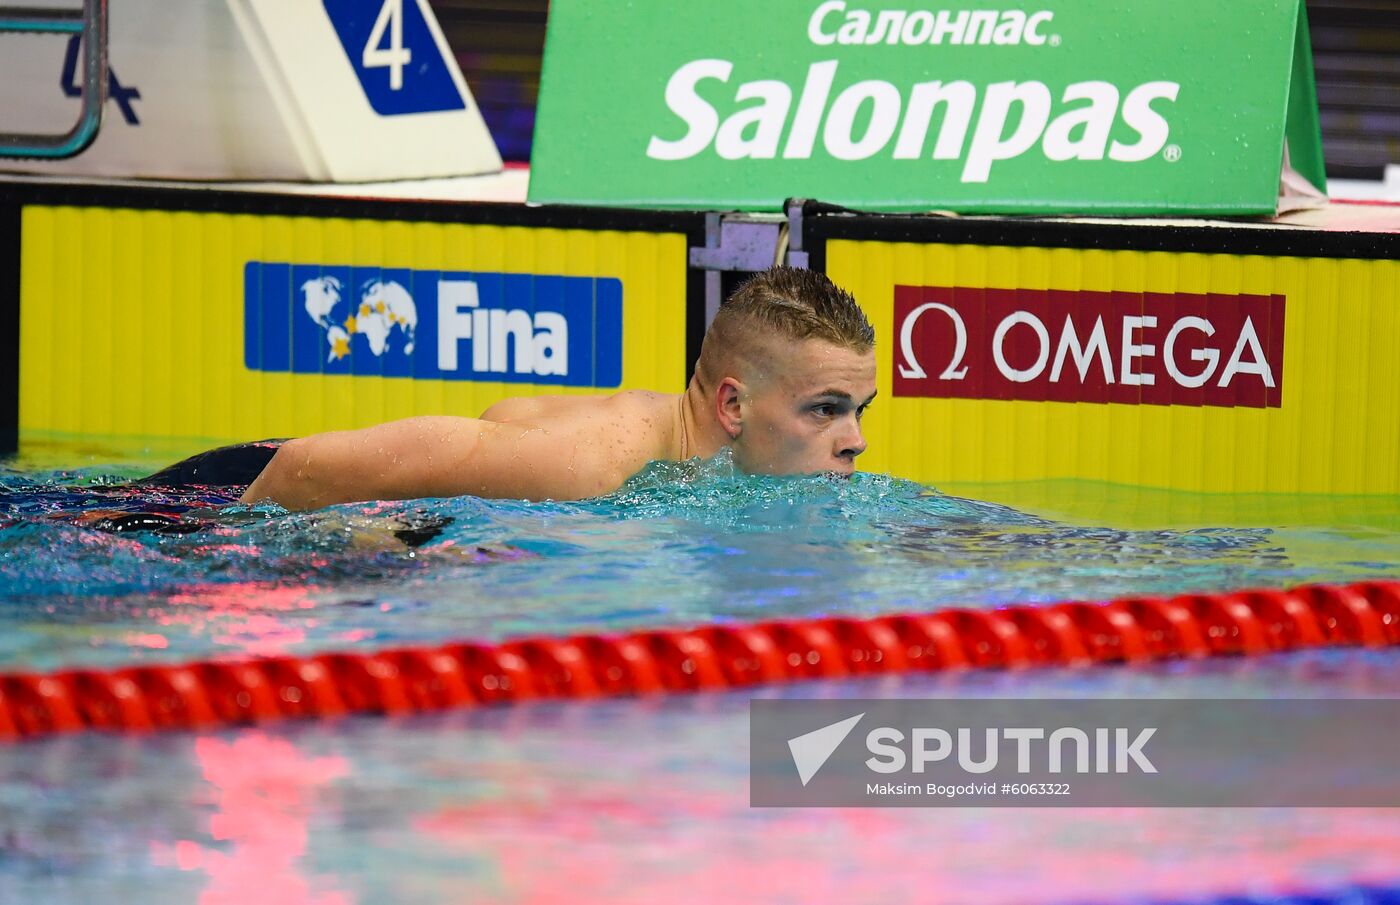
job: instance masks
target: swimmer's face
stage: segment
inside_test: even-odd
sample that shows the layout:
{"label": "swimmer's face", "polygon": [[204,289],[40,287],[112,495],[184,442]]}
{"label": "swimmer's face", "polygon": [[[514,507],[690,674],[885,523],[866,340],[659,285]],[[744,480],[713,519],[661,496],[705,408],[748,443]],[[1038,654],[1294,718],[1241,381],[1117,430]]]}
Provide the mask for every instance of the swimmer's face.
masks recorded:
{"label": "swimmer's face", "polygon": [[867,448],[860,421],[876,392],[876,368],[874,351],[858,352],[820,340],[791,341],[775,339],[763,365],[745,381],[727,377],[719,395],[720,421],[730,434],[736,464],[747,473],[776,474],[853,473],[856,458]]}

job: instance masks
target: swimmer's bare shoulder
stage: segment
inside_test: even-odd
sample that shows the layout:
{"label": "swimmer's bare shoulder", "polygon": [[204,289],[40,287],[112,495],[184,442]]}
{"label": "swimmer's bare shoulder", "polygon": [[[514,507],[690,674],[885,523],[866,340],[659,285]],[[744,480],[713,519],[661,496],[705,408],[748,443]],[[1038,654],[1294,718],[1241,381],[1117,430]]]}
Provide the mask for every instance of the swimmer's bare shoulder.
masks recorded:
{"label": "swimmer's bare shoulder", "polygon": [[[492,429],[504,436],[519,436],[512,454],[530,462],[532,467],[514,470],[506,497],[569,499],[601,495],[615,490],[652,460],[678,457],[679,444],[676,433],[679,396],[640,390],[627,390],[608,395],[519,397],[494,405],[484,413],[481,421],[500,425]],[[477,466],[496,472],[509,469],[492,468],[491,453],[477,457]],[[481,495],[490,495],[481,488],[468,491]]]}
{"label": "swimmer's bare shoulder", "polygon": [[287,442],[244,495],[245,503],[269,498],[289,508],[310,508],[357,500],[456,496],[467,494],[493,498],[580,499],[612,492],[652,460],[678,457],[678,396],[644,391],[624,391],[607,396],[573,397],[523,397],[493,406],[486,414],[492,418],[416,417],[355,431],[334,432]]}
{"label": "swimmer's bare shoulder", "polygon": [[625,390],[610,394],[568,395],[555,394],[509,397],[494,403],[481,414],[481,420],[506,423],[561,415],[584,407],[597,406],[613,407],[620,415],[649,417],[652,410],[658,406],[674,405],[676,395],[643,390]]}

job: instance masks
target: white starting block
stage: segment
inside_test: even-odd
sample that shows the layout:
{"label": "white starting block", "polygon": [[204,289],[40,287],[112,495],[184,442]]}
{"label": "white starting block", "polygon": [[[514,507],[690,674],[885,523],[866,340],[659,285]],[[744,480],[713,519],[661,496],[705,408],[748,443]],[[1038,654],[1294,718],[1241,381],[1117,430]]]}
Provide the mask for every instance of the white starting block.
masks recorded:
{"label": "white starting block", "polygon": [[[484,174],[501,170],[501,158],[426,0],[112,0],[110,7],[108,96],[101,130],[91,148],[70,160],[0,159],[0,169],[30,173],[205,180],[284,180],[326,182],[366,182]],[[77,119],[82,95],[80,36],[0,35],[0,133],[59,133]]]}

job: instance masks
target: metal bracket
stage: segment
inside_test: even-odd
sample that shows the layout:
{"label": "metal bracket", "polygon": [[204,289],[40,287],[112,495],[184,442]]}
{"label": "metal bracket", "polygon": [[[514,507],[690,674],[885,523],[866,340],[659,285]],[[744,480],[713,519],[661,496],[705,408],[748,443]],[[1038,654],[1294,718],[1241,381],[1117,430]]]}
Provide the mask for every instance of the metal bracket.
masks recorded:
{"label": "metal bracket", "polygon": [[809,254],[803,249],[802,232],[802,200],[793,200],[788,203],[786,215],[747,213],[706,213],[705,246],[689,248],[689,266],[705,272],[705,322],[707,329],[722,301],[722,272],[758,272],[780,264],[805,269],[809,262]]}
{"label": "metal bracket", "polygon": [[79,119],[72,129],[63,134],[25,134],[0,132],[0,157],[32,157],[54,159],[73,157],[85,150],[97,138],[107,95],[108,77],[108,0],[84,0],[82,10],[0,6],[0,33],[55,34],[81,35],[84,49],[82,105]]}

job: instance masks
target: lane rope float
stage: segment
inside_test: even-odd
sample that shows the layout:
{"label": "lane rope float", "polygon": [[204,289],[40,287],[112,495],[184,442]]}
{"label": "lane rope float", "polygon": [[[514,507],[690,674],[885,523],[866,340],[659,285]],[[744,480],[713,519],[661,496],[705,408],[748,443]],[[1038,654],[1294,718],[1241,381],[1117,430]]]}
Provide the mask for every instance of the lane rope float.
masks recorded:
{"label": "lane rope float", "polygon": [[1400,644],[1400,582],[1371,582],[1346,586],[1312,585],[1284,591],[1267,590],[968,609],[860,618],[833,617],[553,638],[532,638],[493,644],[465,642],[380,650],[55,672],[0,674],[0,740],[14,741],[85,729],[132,732],[168,729],[205,729],[291,718],[330,718],[352,714],[400,714],[544,699],[591,698],[728,689],[799,680],[963,668],[1010,668],[1149,661],[1163,658],[1250,655],[1325,646],[1381,647]]}

